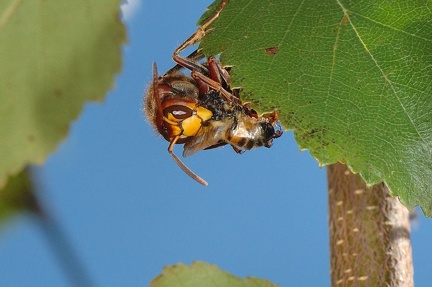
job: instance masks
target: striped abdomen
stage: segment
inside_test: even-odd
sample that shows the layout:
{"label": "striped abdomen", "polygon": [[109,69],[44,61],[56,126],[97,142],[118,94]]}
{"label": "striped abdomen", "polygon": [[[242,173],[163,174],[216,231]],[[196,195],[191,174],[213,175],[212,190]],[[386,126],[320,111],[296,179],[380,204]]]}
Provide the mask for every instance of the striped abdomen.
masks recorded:
{"label": "striped abdomen", "polygon": [[269,147],[272,145],[273,139],[280,136],[279,132],[276,132],[273,124],[269,122],[263,118],[258,119],[247,116],[243,116],[238,118],[234,121],[232,126],[226,130],[225,135],[225,141],[230,144],[234,147],[243,150],[248,150],[262,146]]}

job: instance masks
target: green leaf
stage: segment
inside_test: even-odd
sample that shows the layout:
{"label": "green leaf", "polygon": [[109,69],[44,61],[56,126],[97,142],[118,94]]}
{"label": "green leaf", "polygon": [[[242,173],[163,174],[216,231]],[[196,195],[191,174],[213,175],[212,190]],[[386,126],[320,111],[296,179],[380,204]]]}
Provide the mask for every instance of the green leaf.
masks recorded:
{"label": "green leaf", "polygon": [[188,266],[180,263],[175,265],[165,267],[162,274],[153,279],[150,285],[152,287],[178,287],[182,286],[186,287],[204,287],[202,286],[211,287],[227,286],[234,287],[276,287],[277,285],[273,284],[269,281],[250,277],[243,279],[234,276],[224,271],[220,270],[217,266],[205,263],[206,262],[195,262]]}
{"label": "green leaf", "polygon": [[124,42],[125,36],[124,26],[119,21],[120,13],[119,6],[120,0],[102,0],[82,1],[56,0],[38,1],[4,0],[0,2],[0,143],[0,188],[5,185],[8,176],[18,172],[30,163],[42,163],[48,154],[55,149],[58,143],[65,138],[72,120],[76,119],[86,101],[102,100],[104,95],[113,85],[114,75],[120,70],[121,62],[120,45]]}
{"label": "green leaf", "polygon": [[382,182],[409,207],[420,205],[427,216],[432,216],[432,15],[432,1],[352,1],[344,0],[334,1],[236,0],[230,2],[210,27],[211,31],[203,40],[200,46],[206,55],[220,54],[223,65],[232,65],[232,76],[234,85],[243,87],[242,99],[253,102],[262,111],[277,109],[284,127],[292,130],[301,149],[308,149],[321,165],[328,165],[339,161],[347,164],[352,171],[360,174],[369,185]]}
{"label": "green leaf", "polygon": [[26,212],[30,212],[36,214],[41,214],[41,210],[34,193],[34,189],[33,184],[30,177],[28,169],[25,169],[18,174],[9,178],[6,185],[0,189],[0,224],[15,214],[20,213]]}

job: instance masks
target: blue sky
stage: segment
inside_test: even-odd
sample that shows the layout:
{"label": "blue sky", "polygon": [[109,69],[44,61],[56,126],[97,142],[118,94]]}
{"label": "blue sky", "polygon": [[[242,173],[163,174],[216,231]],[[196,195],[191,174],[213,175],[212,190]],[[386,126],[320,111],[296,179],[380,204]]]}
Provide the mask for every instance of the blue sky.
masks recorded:
{"label": "blue sky", "polygon": [[[282,286],[329,286],[329,250],[328,246],[326,168],[320,168],[307,151],[300,152],[290,131],[275,141],[271,149],[263,148],[237,155],[228,147],[201,152],[184,160],[189,167],[209,182],[209,187],[203,187],[192,180],[181,171],[166,151],[168,143],[154,133],[141,111],[143,93],[151,79],[151,63],[156,60],[160,73],[164,72],[173,66],[171,55],[174,49],[196,29],[195,23],[211,1],[132,1],[132,9],[127,14],[128,43],[124,48],[123,72],[116,78],[115,87],[101,104],[87,104],[82,114],[73,124],[68,138],[37,172],[44,188],[41,195],[43,202],[65,232],[96,286],[148,286],[149,282],[162,271],[163,266],[181,262],[189,264],[196,259],[212,263],[238,276],[255,276],[268,279]],[[21,216],[2,226],[0,241],[0,286],[71,286],[40,227],[35,220],[27,216]],[[431,249],[432,225],[421,213],[412,233],[416,286],[429,286],[432,279]],[[175,152],[180,155],[183,147],[176,145]]]}

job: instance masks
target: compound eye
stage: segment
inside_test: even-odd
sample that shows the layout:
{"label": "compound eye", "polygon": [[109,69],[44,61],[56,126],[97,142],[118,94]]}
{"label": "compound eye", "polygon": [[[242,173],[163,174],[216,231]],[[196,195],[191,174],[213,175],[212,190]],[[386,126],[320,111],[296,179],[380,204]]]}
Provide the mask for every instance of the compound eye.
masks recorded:
{"label": "compound eye", "polygon": [[169,118],[169,114],[170,115],[176,119],[179,120],[183,120],[192,116],[193,114],[193,110],[188,107],[181,105],[170,105],[164,109],[164,112],[165,116]]}
{"label": "compound eye", "polygon": [[271,123],[261,123],[261,126],[264,132],[264,138],[267,140],[274,138],[275,132],[275,130]]}

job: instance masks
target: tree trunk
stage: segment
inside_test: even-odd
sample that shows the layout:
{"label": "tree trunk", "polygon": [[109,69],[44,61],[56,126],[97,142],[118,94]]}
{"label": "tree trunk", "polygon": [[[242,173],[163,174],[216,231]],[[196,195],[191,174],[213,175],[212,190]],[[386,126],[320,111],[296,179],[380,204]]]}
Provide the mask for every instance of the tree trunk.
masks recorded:
{"label": "tree trunk", "polygon": [[362,179],[356,174],[351,173],[344,164],[337,163],[328,167],[329,214],[331,264],[331,286],[372,286],[413,287],[413,272],[410,235],[409,211],[400,203],[398,198],[391,196],[383,183],[368,189]]}

